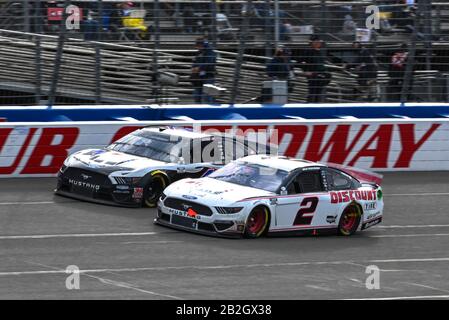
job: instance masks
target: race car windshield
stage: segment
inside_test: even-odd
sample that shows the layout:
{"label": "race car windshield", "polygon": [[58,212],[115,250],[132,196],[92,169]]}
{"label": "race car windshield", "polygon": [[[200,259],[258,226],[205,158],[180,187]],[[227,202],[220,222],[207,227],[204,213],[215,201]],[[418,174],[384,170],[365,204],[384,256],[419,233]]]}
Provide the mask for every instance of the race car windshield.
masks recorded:
{"label": "race car windshield", "polygon": [[227,182],[259,189],[271,192],[276,192],[288,174],[287,171],[272,168],[255,164],[247,163],[232,162],[211,174],[208,177]]}
{"label": "race car windshield", "polygon": [[108,146],[107,149],[122,152],[128,154],[144,157],[155,160],[165,162],[177,162],[180,157],[183,144],[184,145],[182,137],[171,136],[164,134],[159,134],[155,132],[139,130],[129,134]]}

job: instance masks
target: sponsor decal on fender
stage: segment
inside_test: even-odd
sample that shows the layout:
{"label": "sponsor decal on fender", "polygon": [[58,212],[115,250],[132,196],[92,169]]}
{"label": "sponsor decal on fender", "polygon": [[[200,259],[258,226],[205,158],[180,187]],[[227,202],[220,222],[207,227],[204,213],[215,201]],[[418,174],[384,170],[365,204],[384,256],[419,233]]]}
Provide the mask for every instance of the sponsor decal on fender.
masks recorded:
{"label": "sponsor decal on fender", "polygon": [[143,196],[143,188],[139,187],[135,187],[133,191],[133,193],[132,197],[135,199],[141,199]]}
{"label": "sponsor decal on fender", "polygon": [[331,199],[331,203],[335,204],[336,203],[344,203],[356,200],[369,200],[367,201],[377,200],[377,191],[375,190],[368,190],[364,191],[360,190],[349,190],[347,191],[334,191],[330,192]]}
{"label": "sponsor decal on fender", "polygon": [[372,214],[370,214],[366,217],[366,221],[369,221],[373,219],[377,216],[381,214],[381,212],[379,211]]}
{"label": "sponsor decal on fender", "polygon": [[378,209],[377,208],[377,202],[368,202],[370,203],[365,203],[364,206],[364,210],[369,211]]}
{"label": "sponsor decal on fender", "polygon": [[363,230],[373,226],[380,223],[382,221],[382,217],[379,217],[379,218],[369,222],[362,224],[361,230]]}

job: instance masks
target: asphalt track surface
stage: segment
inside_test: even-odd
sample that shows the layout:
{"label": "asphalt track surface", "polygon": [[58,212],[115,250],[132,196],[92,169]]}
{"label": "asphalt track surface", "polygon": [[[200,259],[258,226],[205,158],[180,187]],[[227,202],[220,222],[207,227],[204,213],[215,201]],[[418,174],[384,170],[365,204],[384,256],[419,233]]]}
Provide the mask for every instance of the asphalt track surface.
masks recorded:
{"label": "asphalt track surface", "polygon": [[[153,225],[155,210],[119,208],[77,201],[52,195],[55,179],[0,179],[0,299],[380,299],[412,299],[449,298],[449,172],[384,174],[385,209],[383,224],[350,237],[335,236],[246,239],[235,240],[215,238],[182,232]],[[66,290],[66,269],[69,265],[76,265],[81,271],[79,290]],[[365,282],[368,276],[365,272],[368,265],[377,265],[380,269],[380,289],[366,289]]]}

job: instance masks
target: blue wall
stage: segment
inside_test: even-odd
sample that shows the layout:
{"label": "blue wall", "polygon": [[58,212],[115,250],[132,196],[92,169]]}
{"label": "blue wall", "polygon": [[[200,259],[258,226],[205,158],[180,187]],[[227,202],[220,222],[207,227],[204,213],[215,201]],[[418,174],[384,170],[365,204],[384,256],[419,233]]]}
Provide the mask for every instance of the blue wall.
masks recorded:
{"label": "blue wall", "polygon": [[39,122],[62,121],[107,121],[126,120],[130,118],[138,120],[175,120],[189,118],[196,120],[219,120],[242,119],[292,119],[296,118],[315,119],[330,119],[350,116],[363,119],[376,118],[396,118],[400,117],[421,118],[440,118],[449,116],[449,104],[430,104],[409,104],[405,105],[395,104],[340,104],[336,105],[326,104],[319,105],[303,104],[291,104],[283,106],[271,105],[237,105],[233,107],[225,106],[175,106],[161,107],[139,106],[90,106],[69,106],[48,108],[44,107],[0,107],[0,118],[5,118],[11,122]]}

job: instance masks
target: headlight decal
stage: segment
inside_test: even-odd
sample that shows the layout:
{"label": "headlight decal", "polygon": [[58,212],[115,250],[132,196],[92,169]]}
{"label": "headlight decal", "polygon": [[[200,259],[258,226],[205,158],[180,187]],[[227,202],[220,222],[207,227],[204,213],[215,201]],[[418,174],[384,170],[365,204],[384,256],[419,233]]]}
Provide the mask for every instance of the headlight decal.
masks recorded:
{"label": "headlight decal", "polygon": [[217,211],[221,214],[234,214],[239,212],[244,208],[242,207],[215,207]]}

